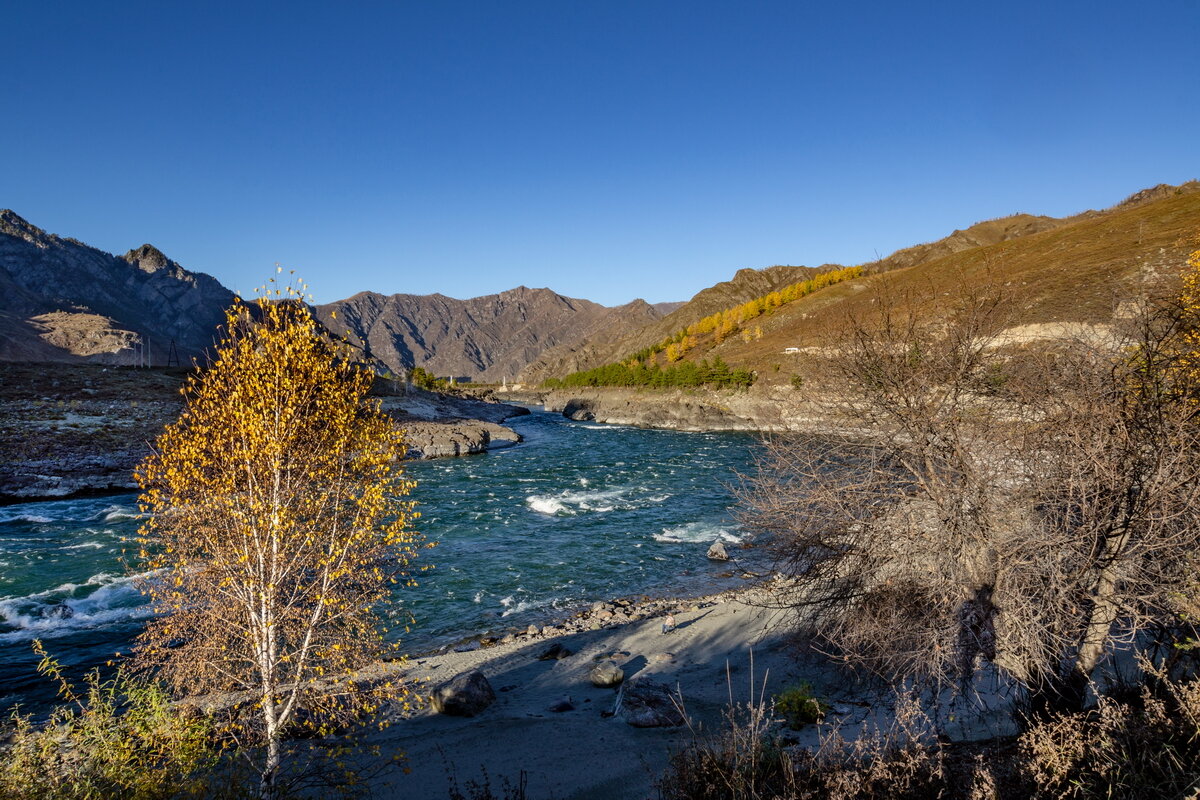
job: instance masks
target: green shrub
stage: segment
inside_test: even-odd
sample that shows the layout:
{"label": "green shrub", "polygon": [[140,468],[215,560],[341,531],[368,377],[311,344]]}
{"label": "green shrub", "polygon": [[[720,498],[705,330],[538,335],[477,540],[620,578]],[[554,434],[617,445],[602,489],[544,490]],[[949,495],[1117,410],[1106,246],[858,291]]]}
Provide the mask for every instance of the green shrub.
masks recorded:
{"label": "green shrub", "polygon": [[796,686],[785,689],[775,699],[775,709],[784,719],[792,730],[798,730],[806,725],[821,721],[829,709],[829,704],[814,695],[811,685],[804,682]]}
{"label": "green shrub", "polygon": [[0,731],[0,741],[7,739],[7,746],[0,750],[0,797],[33,800],[99,800],[106,798],[141,800],[248,796],[228,774],[221,777],[219,791],[212,778],[225,749],[208,719],[175,706],[160,686],[134,678],[121,670],[105,681],[96,670],[86,676],[81,694],[64,677],[60,667],[35,641],[35,650],[43,657],[38,672],[57,681],[66,704],[56,707],[44,725],[35,724],[32,717],[13,710],[6,730]]}

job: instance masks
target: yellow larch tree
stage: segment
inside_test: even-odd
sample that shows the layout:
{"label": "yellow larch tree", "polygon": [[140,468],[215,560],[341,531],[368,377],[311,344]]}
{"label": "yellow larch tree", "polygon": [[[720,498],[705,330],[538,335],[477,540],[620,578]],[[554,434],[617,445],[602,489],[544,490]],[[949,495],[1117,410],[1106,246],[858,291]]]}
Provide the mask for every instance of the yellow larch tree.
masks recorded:
{"label": "yellow larch tree", "polygon": [[1183,289],[1181,295],[1182,316],[1185,327],[1185,337],[1187,352],[1184,356],[1184,361],[1187,368],[1195,372],[1200,372],[1200,249],[1192,252],[1187,262],[1187,267],[1183,274]]}
{"label": "yellow larch tree", "polygon": [[253,698],[253,711],[233,729],[261,749],[261,796],[271,798],[280,792],[283,737],[287,730],[303,724],[324,732],[375,712],[386,699],[404,706],[416,695],[391,681],[356,681],[357,672],[395,647],[385,636],[390,616],[385,610],[394,586],[411,582],[410,568],[419,540],[409,523],[416,515],[407,496],[415,484],[405,478],[400,463],[405,453],[403,434],[368,396],[373,374],[355,364],[347,347],[323,335],[295,289],[268,289],[257,303],[237,302],[227,313],[227,330],[210,367],[186,383],[184,413],[156,440],[154,452],[138,469],[142,508],[150,515],[139,533],[141,557],[151,576],[144,583],[156,613],[140,640],[137,659],[155,670],[180,694],[230,692]]}

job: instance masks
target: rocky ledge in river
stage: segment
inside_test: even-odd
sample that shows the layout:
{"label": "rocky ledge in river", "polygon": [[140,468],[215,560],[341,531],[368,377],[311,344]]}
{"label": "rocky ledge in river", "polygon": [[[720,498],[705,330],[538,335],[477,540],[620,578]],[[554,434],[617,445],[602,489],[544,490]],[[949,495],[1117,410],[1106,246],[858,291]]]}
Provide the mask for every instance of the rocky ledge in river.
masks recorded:
{"label": "rocky ledge in river", "polygon": [[679,389],[663,390],[619,388],[588,388],[543,392],[534,397],[512,392],[508,397],[528,402],[540,402],[547,411],[559,412],[571,419],[640,427],[662,428],[686,431],[732,431],[787,432],[828,430],[830,417],[827,411],[804,399],[791,386],[771,385],[742,390]]}
{"label": "rocky ledge in river", "polygon": [[499,423],[512,417],[529,414],[527,409],[490,400],[439,394],[409,387],[395,395],[382,397],[382,407],[406,432],[406,440],[411,458],[431,458],[466,455],[512,445],[521,441],[520,434]]}
{"label": "rocky ledge in river", "polygon": [[412,420],[399,423],[404,427],[410,457],[424,459],[465,455],[483,452],[487,450],[514,445],[521,441],[521,436],[510,428],[494,423],[475,420],[453,420],[431,421]]}

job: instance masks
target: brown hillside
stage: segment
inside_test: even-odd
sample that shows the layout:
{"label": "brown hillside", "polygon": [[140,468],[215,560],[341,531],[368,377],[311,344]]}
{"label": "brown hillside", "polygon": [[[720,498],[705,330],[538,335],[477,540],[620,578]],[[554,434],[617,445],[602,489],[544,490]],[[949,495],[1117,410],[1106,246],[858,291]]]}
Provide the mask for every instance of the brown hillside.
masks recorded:
{"label": "brown hillside", "polygon": [[[684,358],[694,361],[719,356],[735,368],[756,369],[763,384],[783,382],[805,372],[811,358],[784,350],[819,346],[851,315],[866,315],[879,292],[936,318],[946,297],[966,287],[998,287],[1010,300],[1012,336],[1016,339],[1054,335],[1046,323],[1108,324],[1121,301],[1176,275],[1187,253],[1200,244],[1200,183],[1192,181],[1179,186],[1160,185],[1139,192],[1105,211],[1089,211],[1064,219],[1018,215],[982,222],[937,241],[900,250],[884,259],[863,266],[867,276],[827,288],[757,317],[719,344],[713,334],[702,335]],[[725,283],[702,293],[672,315],[629,335],[609,331],[574,348],[569,359],[535,364],[546,369],[536,378],[555,377],[624,359],[642,347],[659,342],[694,321],[778,288],[736,294]],[[786,278],[805,277],[812,271],[786,273]],[[737,278],[763,274],[744,269]]]}
{"label": "brown hillside", "polygon": [[1135,197],[1105,212],[1089,212],[1042,231],[945,255],[913,266],[898,268],[827,289],[761,317],[762,338],[748,343],[734,335],[715,348],[710,341],[687,356],[696,359],[718,354],[732,365],[753,368],[768,382],[782,381],[803,370],[804,355],[784,355],[785,348],[816,346],[849,315],[865,315],[878,291],[925,309],[932,317],[940,313],[939,300],[964,286],[999,286],[1011,299],[1012,327],[1062,322],[1103,324],[1110,321],[1120,301],[1138,294],[1150,283],[1177,276],[1188,252],[1200,245],[1200,194],[1193,183],[1164,192],[1155,189],[1156,197]]}
{"label": "brown hillside", "polygon": [[[1177,186],[1163,184],[1142,190],[1103,212],[1091,210],[1066,218],[1019,214],[981,222],[936,241],[902,249],[882,259],[861,266],[873,278],[827,289],[754,322],[764,337],[748,343],[736,336],[717,346],[710,340],[687,356],[697,360],[716,352],[733,365],[787,373],[779,358],[784,347],[803,346],[830,323],[830,316],[859,308],[853,299],[868,286],[915,292],[931,300],[967,281],[995,280],[1007,284],[1022,305],[1016,316],[1029,322],[1099,320],[1108,316],[1116,299],[1130,289],[1120,283],[1141,268],[1167,267],[1182,251],[1179,241],[1186,229],[1200,230],[1193,213],[1200,191],[1200,182],[1192,181]],[[825,265],[819,268],[783,267],[739,271],[734,279],[704,290],[663,319],[636,330],[605,329],[579,342],[547,350],[520,374],[523,381],[536,382],[622,360],[637,351],[661,341],[702,318],[841,265]],[[1030,248],[1013,246],[1020,242],[1034,242]]]}

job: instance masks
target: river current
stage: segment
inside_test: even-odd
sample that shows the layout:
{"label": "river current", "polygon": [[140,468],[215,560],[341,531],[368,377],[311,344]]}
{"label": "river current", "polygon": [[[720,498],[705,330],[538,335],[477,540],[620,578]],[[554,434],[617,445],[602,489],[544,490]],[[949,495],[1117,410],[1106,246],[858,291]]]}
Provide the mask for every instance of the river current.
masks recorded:
{"label": "river current", "polygon": [[[398,589],[394,601],[415,620],[411,631],[400,635],[407,651],[420,652],[469,635],[540,624],[595,601],[628,595],[685,596],[735,584],[728,565],[708,561],[705,551],[716,538],[735,546],[746,537],[733,521],[731,487],[738,473],[750,470],[757,441],[751,434],[675,432],[573,422],[558,415],[538,411],[508,422],[525,437],[521,445],[476,456],[409,463],[407,473],[419,483],[412,496],[422,514],[415,527],[437,546],[421,552],[421,559],[435,568],[419,575],[419,587]],[[130,644],[147,614],[122,556],[140,523],[134,494],[0,506],[0,711],[18,702],[37,708],[51,701],[55,687],[36,675],[31,640],[40,638],[50,653],[75,671],[102,664]],[[755,550],[733,550],[739,559],[755,560]]]}

